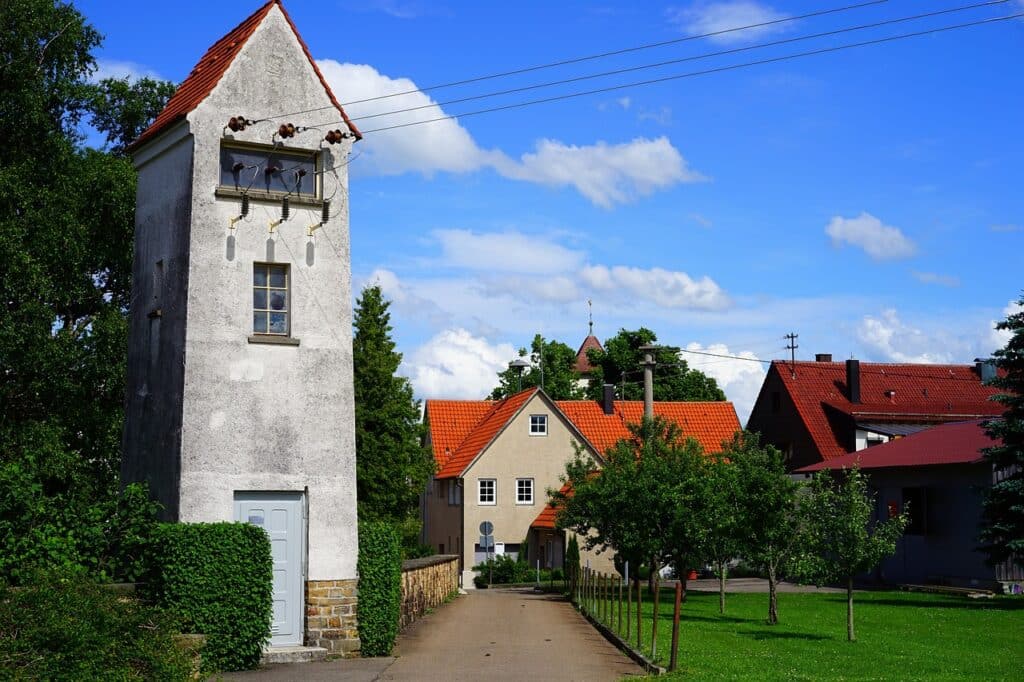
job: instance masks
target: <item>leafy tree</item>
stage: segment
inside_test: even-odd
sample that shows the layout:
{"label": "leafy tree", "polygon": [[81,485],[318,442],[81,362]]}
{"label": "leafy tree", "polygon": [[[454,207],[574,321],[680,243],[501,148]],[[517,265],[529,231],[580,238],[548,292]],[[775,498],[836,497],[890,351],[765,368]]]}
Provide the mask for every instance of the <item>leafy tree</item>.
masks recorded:
{"label": "leafy tree", "polygon": [[358,513],[362,521],[389,521],[400,526],[407,546],[414,544],[418,531],[418,522],[415,517],[419,495],[435,468],[431,453],[423,444],[419,405],[408,379],[396,375],[402,358],[391,338],[389,301],[385,300],[379,286],[373,285],[363,289],[355,307],[353,349]]}
{"label": "leafy tree", "polygon": [[[601,400],[604,384],[613,384],[618,387],[618,396],[625,400],[639,400],[643,398],[642,369],[643,352],[638,349],[642,346],[656,343],[657,335],[651,330],[642,327],[634,331],[622,329],[616,335],[605,342],[604,349],[591,349],[586,353],[593,368],[586,393],[588,399]],[[690,369],[686,361],[680,358],[680,348],[670,346],[661,346],[654,352],[654,358],[657,363],[653,373],[653,388],[655,401],[725,401],[725,396],[714,379],[697,370]]]}
{"label": "leafy tree", "polygon": [[638,424],[628,424],[630,436],[608,449],[601,470],[579,446],[573,459],[567,465],[563,481],[571,484],[572,494],[548,490],[549,497],[559,508],[557,523],[559,527],[571,529],[580,536],[588,549],[596,548],[600,552],[612,549],[638,567],[643,558],[650,561],[654,592],[654,642],[656,638],[658,599],[658,569],[673,559],[677,562],[694,556],[699,543],[700,520],[691,511],[700,493],[705,463],[702,449],[696,440],[684,437],[675,423],[656,417]]}
{"label": "leafy tree", "polygon": [[764,568],[768,579],[769,593],[768,624],[778,624],[777,589],[780,577],[801,549],[800,520],[797,503],[798,484],[787,477],[783,454],[773,446],[760,444],[757,434],[745,432],[736,436],[721,455],[735,466],[738,494],[737,501],[740,505],[743,555],[751,562]]}
{"label": "leafy tree", "polygon": [[[4,254],[0,283],[0,353],[0,479],[4,484],[0,500],[0,555],[8,559],[2,575],[11,577],[33,565],[84,565],[100,571],[102,547],[89,539],[110,530],[111,505],[117,505],[127,342],[126,312],[129,304],[136,175],[128,160],[83,147],[79,126],[92,116],[96,86],[87,80],[95,65],[92,54],[101,37],[72,6],[47,0],[4,3],[0,50],[0,125],[16,137],[16,142],[0,146],[0,251]],[[123,106],[110,106],[106,118],[112,126],[134,95],[126,93]]]}
{"label": "leafy tree", "polygon": [[150,123],[161,111],[176,89],[173,83],[147,78],[140,78],[136,80],[109,78],[101,81],[91,89],[89,104],[92,126],[105,135],[112,154],[123,155],[129,143],[137,139]]}
{"label": "leafy tree", "polygon": [[872,570],[884,557],[894,553],[896,542],[902,534],[909,520],[907,513],[871,524],[874,496],[869,492],[867,478],[857,466],[845,471],[838,483],[827,469],[815,475],[808,494],[801,502],[801,511],[804,521],[808,553],[801,573],[818,581],[838,581],[846,584],[847,592],[847,629],[849,641],[855,641],[853,606],[853,580],[856,575]]}
{"label": "leafy tree", "polygon": [[986,422],[987,434],[1002,444],[985,450],[985,458],[992,465],[997,481],[986,493],[983,503],[981,541],[989,562],[994,564],[1009,560],[1024,567],[1024,295],[1018,302],[1022,307],[997,325],[997,329],[1011,331],[1011,336],[1005,347],[994,352],[996,365],[1002,372],[990,384],[1003,390],[996,399],[1006,407],[1002,419]]}
{"label": "leafy tree", "polygon": [[[556,400],[581,399],[585,393],[577,384],[579,377],[575,372],[576,352],[566,344],[556,340],[546,340],[537,333],[532,342],[528,359],[530,366],[524,369],[520,378],[518,372],[509,367],[498,374],[499,384],[488,397],[493,400],[500,400],[528,388],[542,386],[549,397]],[[521,348],[519,352],[520,358],[527,358],[527,349]]]}
{"label": "leafy tree", "polygon": [[738,468],[722,455],[708,458],[699,495],[699,508],[693,511],[699,515],[701,537],[700,542],[700,554],[713,565],[719,578],[719,601],[720,613],[725,613],[725,594],[729,562],[742,553],[745,526]]}
{"label": "leafy tree", "polygon": [[566,577],[569,585],[568,590],[571,599],[575,598],[578,581],[578,576],[580,569],[580,556],[579,547],[576,535],[574,533],[569,540],[565,554],[564,563]]}

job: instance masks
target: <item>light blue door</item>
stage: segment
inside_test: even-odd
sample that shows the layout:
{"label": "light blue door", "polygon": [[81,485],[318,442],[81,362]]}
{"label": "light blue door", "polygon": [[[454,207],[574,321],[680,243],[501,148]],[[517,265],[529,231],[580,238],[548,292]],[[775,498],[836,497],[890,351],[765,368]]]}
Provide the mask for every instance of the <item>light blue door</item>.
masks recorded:
{"label": "light blue door", "polygon": [[236,520],[260,526],[266,531],[270,539],[273,564],[273,601],[270,644],[274,646],[303,645],[303,627],[304,583],[303,568],[305,529],[304,518],[304,499],[302,493],[256,492],[235,492],[235,516]]}

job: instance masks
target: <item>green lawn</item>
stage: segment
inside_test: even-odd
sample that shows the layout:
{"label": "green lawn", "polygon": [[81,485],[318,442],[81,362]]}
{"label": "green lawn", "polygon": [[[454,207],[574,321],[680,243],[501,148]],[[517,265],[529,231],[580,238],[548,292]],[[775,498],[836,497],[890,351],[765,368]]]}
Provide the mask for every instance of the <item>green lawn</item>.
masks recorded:
{"label": "green lawn", "polygon": [[[690,592],[681,612],[679,670],[666,679],[863,679],[888,680],[973,678],[987,680],[1024,679],[1024,598],[1008,596],[984,601],[928,594],[886,591],[856,593],[855,602],[856,643],[847,642],[845,594],[780,594],[778,626],[766,626],[767,594],[729,594],[724,616],[718,613],[718,593]],[[658,661],[667,667],[671,641],[673,590],[663,589],[660,600]],[[650,654],[651,606],[645,594],[644,653]],[[635,645],[635,612],[631,641]]]}

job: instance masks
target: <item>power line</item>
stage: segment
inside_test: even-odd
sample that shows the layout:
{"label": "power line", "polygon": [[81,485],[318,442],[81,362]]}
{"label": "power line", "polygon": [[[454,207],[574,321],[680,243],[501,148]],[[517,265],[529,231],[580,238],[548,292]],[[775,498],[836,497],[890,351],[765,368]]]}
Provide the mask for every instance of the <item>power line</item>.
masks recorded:
{"label": "power line", "polygon": [[[800,15],[789,16],[769,21],[751,24],[670,40],[651,43],[590,55],[565,59],[558,61],[469,78],[460,80],[342,103],[344,106],[397,97],[412,94],[442,89],[568,65],[649,49],[759,28],[876,5],[888,2],[888,0],[871,0],[871,1],[822,10]],[[333,108],[333,105],[263,117],[265,119],[292,116]]]}
{"label": "power line", "polygon": [[800,58],[868,46],[988,24],[1024,17],[1024,11],[1016,14],[952,25],[865,41],[748,62],[624,84],[515,103],[417,121],[381,127],[363,131],[363,135],[483,114],[509,110],[596,94],[604,93],[698,76],[724,72],[760,65],[782,62]]}
{"label": "power line", "polygon": [[351,121],[358,121],[446,106],[522,92],[656,68],[750,51],[870,29],[958,12],[1006,3],[1010,0],[988,0],[983,2],[919,14],[778,40],[646,64],[529,85],[454,99],[372,114],[350,117]]}
{"label": "power line", "polygon": [[735,360],[741,360],[760,363],[771,364],[772,360],[764,360],[733,355],[709,352],[684,349],[680,349],[681,352],[705,356]]}

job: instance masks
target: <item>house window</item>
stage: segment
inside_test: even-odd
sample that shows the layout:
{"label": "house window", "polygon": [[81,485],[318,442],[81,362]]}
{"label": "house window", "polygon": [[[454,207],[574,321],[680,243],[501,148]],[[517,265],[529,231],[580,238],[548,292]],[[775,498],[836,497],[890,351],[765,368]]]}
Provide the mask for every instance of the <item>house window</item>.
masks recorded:
{"label": "house window", "polygon": [[448,480],[448,504],[451,506],[456,506],[461,505],[462,501],[461,496],[461,487],[456,480]]}
{"label": "house window", "polygon": [[478,479],[478,504],[483,505],[496,505],[496,479]]}
{"label": "house window", "polygon": [[926,489],[922,487],[909,487],[902,490],[903,510],[909,517],[909,522],[905,531],[906,535],[927,535],[927,500]]}
{"label": "house window", "polygon": [[547,415],[530,415],[530,428],[529,432],[531,436],[547,436]]}
{"label": "house window", "polygon": [[253,273],[253,333],[283,336],[288,336],[290,332],[289,288],[290,282],[288,265],[260,263],[255,263]]}
{"label": "house window", "polygon": [[272,199],[287,195],[309,198],[317,198],[317,152],[274,146],[239,144],[223,144],[221,148],[220,185],[224,189]]}
{"label": "house window", "polygon": [[534,502],[534,480],[531,478],[521,478],[516,480],[516,504],[528,504],[532,505]]}

